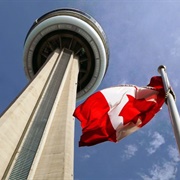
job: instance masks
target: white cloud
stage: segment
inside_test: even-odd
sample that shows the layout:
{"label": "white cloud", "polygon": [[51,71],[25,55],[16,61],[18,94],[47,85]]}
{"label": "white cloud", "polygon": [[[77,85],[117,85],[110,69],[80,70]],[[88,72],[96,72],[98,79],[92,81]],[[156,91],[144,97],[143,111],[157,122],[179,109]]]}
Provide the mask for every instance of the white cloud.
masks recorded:
{"label": "white cloud", "polygon": [[174,147],[171,145],[169,145],[167,151],[168,149],[168,154],[171,159],[170,161],[166,161],[161,164],[163,165],[154,164],[150,170],[148,171],[148,175],[143,173],[139,173],[139,176],[144,180],[175,180],[177,178],[176,175],[177,171],[178,163],[180,160],[179,153],[176,147]]}
{"label": "white cloud", "polygon": [[84,154],[86,155],[82,156],[83,159],[89,159],[91,156],[88,154]]}
{"label": "white cloud", "polygon": [[161,166],[160,166],[156,164],[155,163],[150,171],[149,169],[149,173],[150,175],[143,174],[139,174],[142,179],[145,180],[172,180],[176,178],[176,173],[177,171],[176,164],[172,162],[166,162]]}
{"label": "white cloud", "polygon": [[88,160],[89,159],[97,153],[98,152],[94,149],[90,149],[85,152],[82,152],[84,153],[80,155],[82,161]]}
{"label": "white cloud", "polygon": [[171,46],[170,53],[172,57],[176,57],[176,58],[180,57],[180,38],[179,34],[173,34],[172,37],[173,40],[174,38],[174,41],[172,45]]}
{"label": "white cloud", "polygon": [[165,143],[164,137],[157,132],[153,132],[155,133],[152,135],[153,140],[149,143],[150,147],[148,148],[147,149],[148,153],[151,154],[155,153],[158,148],[163,144]]}
{"label": "white cloud", "polygon": [[81,160],[84,161],[85,161],[91,158],[91,155],[89,154],[85,154],[81,155]]}
{"label": "white cloud", "polygon": [[172,87],[177,88],[179,85],[179,79],[174,78],[171,80],[172,86]]}
{"label": "white cloud", "polygon": [[174,147],[170,145],[168,148],[168,153],[170,158],[172,158],[173,162],[177,162],[176,163],[180,161],[180,158],[179,153],[177,149],[177,148]]}
{"label": "white cloud", "polygon": [[176,37],[178,36],[174,37],[176,38],[174,43],[174,47],[170,50],[170,54],[175,57],[180,57],[180,37]]}
{"label": "white cloud", "polygon": [[138,150],[137,146],[135,145],[129,144],[131,145],[126,145],[124,152],[125,153],[123,157],[125,159],[129,159],[135,155],[135,154]]}

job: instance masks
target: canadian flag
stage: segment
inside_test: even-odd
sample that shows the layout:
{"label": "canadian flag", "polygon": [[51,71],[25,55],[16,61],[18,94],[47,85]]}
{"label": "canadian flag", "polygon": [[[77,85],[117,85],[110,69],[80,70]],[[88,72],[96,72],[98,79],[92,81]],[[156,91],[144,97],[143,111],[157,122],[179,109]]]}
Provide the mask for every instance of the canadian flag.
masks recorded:
{"label": "canadian flag", "polygon": [[86,101],[77,107],[73,115],[81,122],[82,131],[82,135],[78,146],[91,146],[102,142],[107,141],[117,142],[128,135],[131,134],[139,129],[149,122],[160,109],[164,103],[165,97],[162,80],[160,76],[152,77],[150,83],[145,87],[140,87],[133,85],[122,85],[101,90],[88,97]]}

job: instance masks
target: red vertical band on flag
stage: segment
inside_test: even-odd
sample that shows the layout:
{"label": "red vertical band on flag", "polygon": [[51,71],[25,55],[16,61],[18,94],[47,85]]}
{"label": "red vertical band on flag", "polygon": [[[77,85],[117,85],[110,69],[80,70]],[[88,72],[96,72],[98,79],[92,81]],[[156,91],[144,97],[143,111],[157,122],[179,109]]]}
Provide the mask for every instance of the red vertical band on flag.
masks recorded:
{"label": "red vertical band on flag", "polygon": [[96,92],[98,93],[95,93],[87,99],[84,103],[77,107],[74,113],[75,117],[80,120],[82,129],[82,135],[79,144],[79,146],[89,146],[106,141],[111,141],[116,142],[116,132],[112,126],[108,116],[109,106],[106,100],[101,92]]}

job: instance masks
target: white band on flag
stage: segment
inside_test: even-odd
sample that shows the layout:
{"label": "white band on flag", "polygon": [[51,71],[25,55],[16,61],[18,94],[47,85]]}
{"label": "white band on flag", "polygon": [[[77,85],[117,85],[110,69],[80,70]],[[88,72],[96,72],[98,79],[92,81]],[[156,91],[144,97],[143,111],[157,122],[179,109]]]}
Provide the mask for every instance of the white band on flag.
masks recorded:
{"label": "white band on flag", "polygon": [[133,96],[134,98],[135,94],[136,88],[132,86],[128,86],[124,87],[120,86],[119,87],[115,87],[104,89],[101,92],[104,96],[109,105],[110,109],[108,113],[111,123],[114,129],[116,130],[119,125],[124,123],[123,118],[124,117],[120,116],[119,115],[122,109],[128,101],[128,99],[127,94]]}

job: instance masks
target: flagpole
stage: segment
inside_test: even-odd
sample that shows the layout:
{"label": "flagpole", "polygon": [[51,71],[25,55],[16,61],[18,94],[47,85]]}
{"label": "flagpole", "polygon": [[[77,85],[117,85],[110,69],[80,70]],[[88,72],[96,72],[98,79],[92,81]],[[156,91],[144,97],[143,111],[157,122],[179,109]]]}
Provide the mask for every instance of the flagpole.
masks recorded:
{"label": "flagpole", "polygon": [[174,132],[175,138],[176,138],[176,142],[178,146],[179,152],[180,154],[180,118],[177,107],[175,101],[175,95],[171,88],[166,71],[166,67],[162,65],[160,67],[159,65],[158,71],[161,75],[163,82],[164,85],[164,89],[166,93],[166,101],[168,108],[171,121]]}

